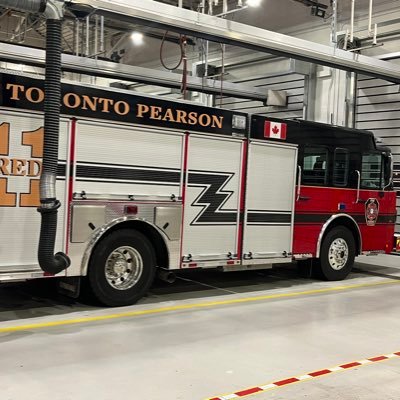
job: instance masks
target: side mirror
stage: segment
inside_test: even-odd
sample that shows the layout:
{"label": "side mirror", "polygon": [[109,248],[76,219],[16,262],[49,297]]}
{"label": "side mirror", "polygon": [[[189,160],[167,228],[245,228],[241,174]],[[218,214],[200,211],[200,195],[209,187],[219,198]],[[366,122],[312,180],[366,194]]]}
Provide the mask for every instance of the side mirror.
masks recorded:
{"label": "side mirror", "polygon": [[385,153],[383,154],[384,166],[384,170],[383,174],[384,178],[384,185],[383,190],[388,189],[390,190],[393,189],[394,165],[393,157],[391,153]]}

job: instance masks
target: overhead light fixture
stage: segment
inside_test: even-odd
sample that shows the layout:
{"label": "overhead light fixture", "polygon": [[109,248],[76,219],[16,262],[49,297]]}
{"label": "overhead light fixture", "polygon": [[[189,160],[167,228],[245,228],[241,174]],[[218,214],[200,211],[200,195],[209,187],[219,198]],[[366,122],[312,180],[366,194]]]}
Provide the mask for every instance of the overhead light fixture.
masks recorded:
{"label": "overhead light fixture", "polygon": [[293,0],[295,1],[303,4],[308,7],[311,7],[311,15],[316,16],[321,18],[325,18],[328,7],[327,5],[315,0]]}
{"label": "overhead light fixture", "polygon": [[260,5],[262,1],[263,0],[247,0],[246,3],[249,7],[256,7],[260,6]]}
{"label": "overhead light fixture", "polygon": [[131,39],[133,43],[133,44],[138,46],[143,44],[144,35],[140,32],[133,32],[131,35]]}

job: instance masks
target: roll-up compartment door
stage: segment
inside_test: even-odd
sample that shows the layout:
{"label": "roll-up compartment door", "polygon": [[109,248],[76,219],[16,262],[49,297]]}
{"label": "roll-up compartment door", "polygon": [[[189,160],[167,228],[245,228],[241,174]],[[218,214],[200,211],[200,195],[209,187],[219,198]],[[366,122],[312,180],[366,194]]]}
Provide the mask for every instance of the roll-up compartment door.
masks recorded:
{"label": "roll-up compartment door", "polygon": [[292,245],[294,210],[294,200],[297,158],[297,147],[288,145],[281,145],[269,142],[251,141],[249,145],[247,179],[243,241],[243,264],[254,264],[264,262],[272,263],[285,262],[292,251]]}
{"label": "roll-up compartment door", "polygon": [[206,262],[208,266],[215,265],[224,265],[227,260],[236,256],[238,247],[239,208],[242,158],[243,158],[243,140],[230,138],[219,138],[210,136],[190,135],[188,147],[183,236],[182,255],[184,261]]}

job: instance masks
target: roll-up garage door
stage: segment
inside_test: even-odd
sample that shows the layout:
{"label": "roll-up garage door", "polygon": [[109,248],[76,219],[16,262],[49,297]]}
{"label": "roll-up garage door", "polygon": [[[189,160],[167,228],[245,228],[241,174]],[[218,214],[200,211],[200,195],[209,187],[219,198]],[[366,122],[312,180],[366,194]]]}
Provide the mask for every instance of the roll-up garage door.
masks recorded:
{"label": "roll-up garage door", "polygon": [[[400,85],[383,80],[362,76],[358,76],[357,86],[356,123],[356,128],[369,130],[373,131],[376,137],[382,139],[383,143],[391,148],[394,159],[394,169],[396,174],[400,173]],[[397,191],[397,217],[396,232],[400,232],[400,179],[395,177],[395,187]]]}

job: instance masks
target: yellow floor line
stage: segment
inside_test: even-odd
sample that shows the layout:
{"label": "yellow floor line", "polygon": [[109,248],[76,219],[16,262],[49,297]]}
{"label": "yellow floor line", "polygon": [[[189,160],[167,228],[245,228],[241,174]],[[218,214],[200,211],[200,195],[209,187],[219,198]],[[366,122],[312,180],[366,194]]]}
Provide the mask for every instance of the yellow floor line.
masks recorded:
{"label": "yellow floor line", "polygon": [[96,316],[83,317],[79,318],[55,321],[44,322],[22,325],[4,327],[0,327],[0,333],[7,333],[19,331],[25,331],[53,327],[110,320],[123,318],[165,313],[167,312],[183,310],[189,310],[236,304],[255,302],[274,299],[296,297],[307,295],[319,294],[363,288],[394,284],[399,284],[400,280],[394,280],[389,279],[371,283],[347,285],[337,286],[333,287],[286,293],[280,293],[268,295],[213,301],[201,303],[189,304],[184,304],[166,307],[162,307],[153,309],[132,311]]}

